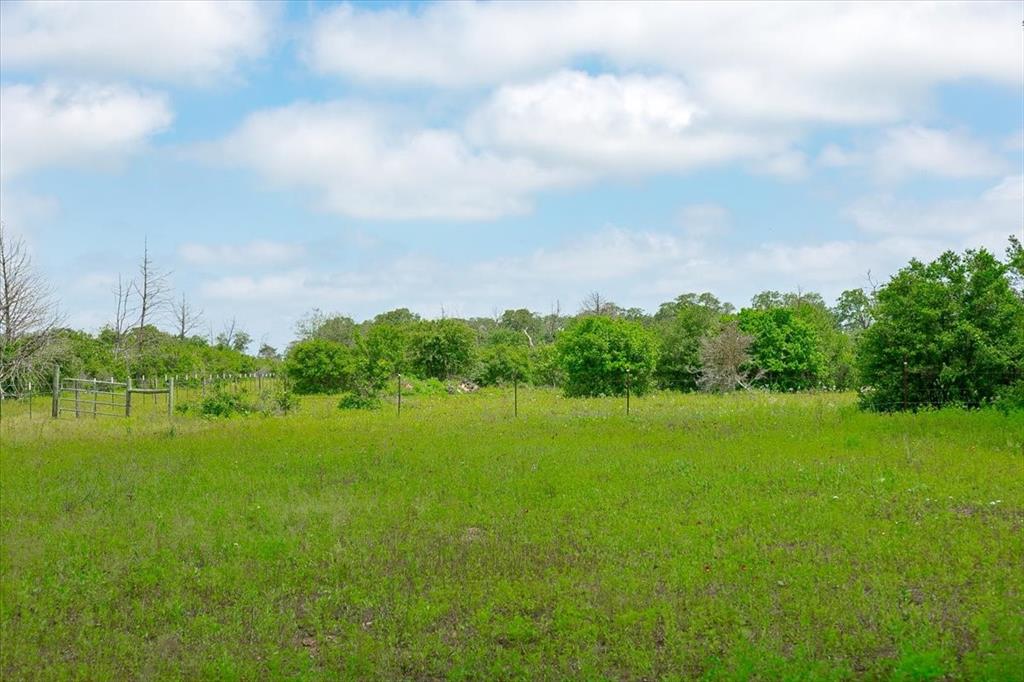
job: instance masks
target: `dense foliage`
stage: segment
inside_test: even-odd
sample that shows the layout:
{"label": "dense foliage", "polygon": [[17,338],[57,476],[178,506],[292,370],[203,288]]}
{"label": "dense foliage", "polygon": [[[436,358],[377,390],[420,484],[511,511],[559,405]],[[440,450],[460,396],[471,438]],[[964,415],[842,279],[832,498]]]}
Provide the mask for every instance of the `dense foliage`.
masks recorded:
{"label": "dense foliage", "polygon": [[296,393],[320,393],[341,391],[351,386],[355,370],[353,353],[350,348],[337,342],[316,338],[296,343],[289,352],[284,364],[285,372],[292,382]]}
{"label": "dense foliage", "polygon": [[230,346],[211,344],[204,338],[196,336],[182,339],[150,327],[145,330],[145,344],[136,343],[136,332],[128,333],[119,338],[109,329],[102,329],[97,336],[75,330],[65,329],[58,332],[59,346],[58,365],[63,376],[124,379],[129,378],[199,375],[241,374],[274,367],[273,361],[259,361]]}
{"label": "dense foliage", "polygon": [[631,391],[641,394],[650,389],[658,355],[657,343],[653,334],[637,322],[594,315],[580,318],[568,326],[558,337],[556,347],[565,376],[563,389],[567,396],[619,395],[625,392],[628,384]]}
{"label": "dense foliage", "polygon": [[1002,389],[1021,379],[1024,365],[1024,299],[1011,287],[1011,265],[1002,263],[985,249],[959,255],[950,251],[928,264],[914,260],[877,292],[873,326],[863,332],[858,353],[861,377],[868,388],[861,393],[864,406],[884,410],[938,406],[952,402],[975,407],[997,398]]}
{"label": "dense foliage", "polygon": [[738,314],[739,329],[754,337],[751,352],[753,362],[762,373],[760,380],[765,385],[776,390],[789,390],[810,388],[820,384],[824,367],[824,362],[820,340],[813,327],[788,308],[774,307],[766,309],[745,309]]}

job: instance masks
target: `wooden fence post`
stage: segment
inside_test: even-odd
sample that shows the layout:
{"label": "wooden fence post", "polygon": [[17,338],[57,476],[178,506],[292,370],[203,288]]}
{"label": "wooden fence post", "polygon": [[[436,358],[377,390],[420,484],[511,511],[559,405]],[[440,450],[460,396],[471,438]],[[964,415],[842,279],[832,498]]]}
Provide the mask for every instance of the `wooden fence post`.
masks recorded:
{"label": "wooden fence post", "polygon": [[125,398],[125,416],[130,418],[131,414],[131,406],[132,384],[132,380],[130,376],[127,379]]}
{"label": "wooden fence post", "polygon": [[175,392],[175,382],[173,377],[171,377],[169,382],[168,397],[168,416],[169,418],[173,417],[174,400]]}

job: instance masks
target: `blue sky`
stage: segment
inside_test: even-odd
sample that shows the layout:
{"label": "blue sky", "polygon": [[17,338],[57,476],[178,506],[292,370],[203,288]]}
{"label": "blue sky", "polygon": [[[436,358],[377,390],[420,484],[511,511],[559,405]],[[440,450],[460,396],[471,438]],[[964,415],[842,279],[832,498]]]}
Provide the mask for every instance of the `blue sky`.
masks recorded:
{"label": "blue sky", "polygon": [[1024,6],[1020,3],[565,4],[109,3],[4,2],[0,7],[0,213],[8,229],[24,237],[74,325],[96,330],[112,317],[117,274],[132,276],[145,240],[176,288],[204,310],[202,333],[215,333],[232,317],[258,339],[284,346],[298,318],[314,307],[362,318],[402,305],[424,314],[488,315],[509,307],[571,311],[594,289],[621,305],[651,309],[683,292],[709,290],[740,306],[761,289],[820,291],[826,297],[885,278],[912,257],[929,258],[944,250],[983,246],[1000,251],[1024,223]]}

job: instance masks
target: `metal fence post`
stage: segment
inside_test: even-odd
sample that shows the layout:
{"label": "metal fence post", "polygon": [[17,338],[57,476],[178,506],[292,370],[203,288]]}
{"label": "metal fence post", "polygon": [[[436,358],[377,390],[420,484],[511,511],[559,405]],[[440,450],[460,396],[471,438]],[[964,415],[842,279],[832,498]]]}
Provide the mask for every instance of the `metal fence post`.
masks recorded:
{"label": "metal fence post", "polygon": [[908,364],[905,359],[903,362],[903,411],[907,411],[908,397],[908,385],[907,380]]}
{"label": "metal fence post", "polygon": [[628,416],[630,413],[630,372],[627,368],[626,373],[626,380],[625,384],[626,394],[626,415]]}
{"label": "metal fence post", "polygon": [[57,418],[59,414],[59,404],[60,382],[60,371],[58,366],[54,370],[52,389],[52,417]]}

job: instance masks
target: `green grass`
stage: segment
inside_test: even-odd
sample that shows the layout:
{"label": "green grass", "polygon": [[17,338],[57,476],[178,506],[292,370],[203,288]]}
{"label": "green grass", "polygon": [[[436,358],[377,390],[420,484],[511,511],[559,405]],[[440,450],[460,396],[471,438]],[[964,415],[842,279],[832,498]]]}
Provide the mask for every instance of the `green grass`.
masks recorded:
{"label": "green grass", "polygon": [[520,419],[513,420],[507,393],[406,399],[402,413],[338,411],[335,398],[307,399],[296,416],[212,421],[177,417],[172,425],[154,409],[129,419],[29,420],[8,403],[1,425],[0,678],[392,679],[397,678],[1024,679],[1024,415],[950,410],[912,415],[861,414],[849,395],[657,395],[634,401],[628,418],[620,400],[567,400],[545,391],[520,391]]}

